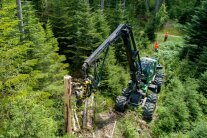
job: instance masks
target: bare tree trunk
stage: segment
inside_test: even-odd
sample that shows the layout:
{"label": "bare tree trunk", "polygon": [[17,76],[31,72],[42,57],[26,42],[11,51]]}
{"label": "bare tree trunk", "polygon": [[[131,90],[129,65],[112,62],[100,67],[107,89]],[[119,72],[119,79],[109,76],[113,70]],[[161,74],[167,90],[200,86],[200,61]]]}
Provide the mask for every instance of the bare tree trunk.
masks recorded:
{"label": "bare tree trunk", "polygon": [[156,14],[159,10],[160,6],[160,0],[156,0],[155,9]]}
{"label": "bare tree trunk", "polygon": [[126,5],[126,0],[122,0],[122,3],[124,10]]}
{"label": "bare tree trunk", "polygon": [[104,9],[104,0],[100,0],[100,5],[102,12]]}
{"label": "bare tree trunk", "polygon": [[20,37],[20,41],[22,42],[24,38],[24,27],[23,20],[22,9],[21,0],[16,0],[17,10],[17,15],[19,19],[19,30],[21,34]]}
{"label": "bare tree trunk", "polygon": [[146,0],[146,8],[149,12],[150,6],[150,1],[148,0]]}

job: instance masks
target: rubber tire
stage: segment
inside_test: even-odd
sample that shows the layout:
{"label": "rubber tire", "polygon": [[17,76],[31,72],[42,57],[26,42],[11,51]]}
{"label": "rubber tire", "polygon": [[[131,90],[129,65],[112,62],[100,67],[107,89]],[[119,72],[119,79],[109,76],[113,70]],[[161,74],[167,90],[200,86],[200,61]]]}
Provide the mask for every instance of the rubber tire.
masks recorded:
{"label": "rubber tire", "polygon": [[155,86],[154,88],[150,87],[147,88],[152,91],[154,93],[158,93],[157,90],[158,86],[155,84],[151,84]]}
{"label": "rubber tire", "polygon": [[158,93],[158,86],[156,84],[156,87],[153,92],[153,93],[157,94],[155,93]]}
{"label": "rubber tire", "polygon": [[153,103],[156,104],[158,98],[157,94],[153,93],[151,94],[147,97],[147,102]]}
{"label": "rubber tire", "polygon": [[157,86],[157,93],[160,93],[161,89],[161,85]]}
{"label": "rubber tire", "polygon": [[151,122],[153,115],[154,111],[156,107],[156,104],[148,102],[146,102],[143,108],[143,118],[147,120],[150,120]]}
{"label": "rubber tire", "polygon": [[127,91],[127,89],[124,89],[122,92],[122,96],[129,98],[131,92]]}
{"label": "rubber tire", "polygon": [[118,96],[116,100],[116,103],[115,108],[117,111],[124,112],[126,108],[127,102],[127,98],[124,96]]}
{"label": "rubber tire", "polygon": [[157,73],[155,76],[154,84],[158,85],[157,86],[157,92],[158,94],[161,90],[161,86],[163,82],[164,74],[165,73]]}

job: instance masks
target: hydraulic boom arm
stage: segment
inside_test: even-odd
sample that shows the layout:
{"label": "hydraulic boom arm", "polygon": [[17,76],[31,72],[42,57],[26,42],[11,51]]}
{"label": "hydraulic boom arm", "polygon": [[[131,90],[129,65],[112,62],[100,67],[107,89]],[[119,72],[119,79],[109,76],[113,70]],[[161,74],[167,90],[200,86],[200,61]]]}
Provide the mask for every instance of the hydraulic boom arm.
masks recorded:
{"label": "hydraulic boom arm", "polygon": [[[133,34],[131,27],[125,24],[120,24],[116,29],[101,45],[91,54],[89,58],[85,60],[83,66],[82,64],[82,68],[83,78],[86,79],[87,77],[87,71],[90,66],[97,60],[99,55],[106,49],[110,46],[117,40],[120,38],[122,38],[124,42],[124,45],[130,69],[130,76],[132,81],[136,83],[139,83],[141,80],[140,75],[141,77],[142,72],[141,65],[140,61],[139,52],[136,47]],[[138,58],[138,62],[136,61],[136,57]],[[131,45],[132,43],[132,47]]]}

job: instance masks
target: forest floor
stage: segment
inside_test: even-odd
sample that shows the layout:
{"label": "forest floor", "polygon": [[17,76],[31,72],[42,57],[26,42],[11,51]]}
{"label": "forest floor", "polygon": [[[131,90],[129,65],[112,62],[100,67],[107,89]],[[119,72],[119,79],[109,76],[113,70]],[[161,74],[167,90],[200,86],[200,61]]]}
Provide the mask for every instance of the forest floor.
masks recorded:
{"label": "forest floor", "polygon": [[[137,114],[136,111],[132,111],[125,113],[119,113],[111,110],[109,111],[103,112],[96,115],[97,117],[97,119],[94,125],[94,126],[93,130],[85,131],[81,132],[81,134],[77,137],[84,138],[113,138],[123,138],[131,136],[136,136],[142,138],[151,138],[150,133],[149,127],[148,123],[140,118],[137,118]],[[133,135],[129,134],[130,132],[131,131],[126,129],[131,129],[132,127]],[[125,123],[126,119],[127,119],[129,124]],[[132,121],[133,121],[133,125],[129,123]]]}
{"label": "forest floor", "polygon": [[113,112],[112,110],[108,112],[105,112],[101,113],[97,116],[99,117],[99,121],[96,122],[96,124],[95,137],[100,138],[109,138],[113,137],[114,131],[115,127],[116,129],[116,124],[119,117],[120,119],[121,115],[116,113],[117,112]]}

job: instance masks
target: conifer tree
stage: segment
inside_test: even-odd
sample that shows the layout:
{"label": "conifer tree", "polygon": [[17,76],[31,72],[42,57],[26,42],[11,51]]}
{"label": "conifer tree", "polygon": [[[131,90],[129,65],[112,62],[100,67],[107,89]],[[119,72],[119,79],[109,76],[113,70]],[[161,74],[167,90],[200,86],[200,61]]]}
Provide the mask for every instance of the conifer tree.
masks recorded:
{"label": "conifer tree", "polygon": [[[0,10],[1,19],[0,22],[1,23],[0,30],[1,30],[0,37],[1,45],[0,43],[1,59],[1,68],[0,72],[1,76],[1,89],[5,96],[9,95],[8,91],[10,90],[14,92],[15,92],[15,88],[19,89],[22,81],[24,82],[29,76],[26,74],[20,74],[22,68],[21,64],[25,62],[26,61],[23,57],[25,56],[28,49],[27,47],[28,43],[23,44],[25,45],[20,45],[20,41],[18,37],[20,34],[18,30],[18,20],[16,16],[12,13],[15,11],[16,6],[14,2],[16,1],[9,1],[5,2],[5,0],[2,4],[2,10]],[[15,85],[11,83],[16,83]]]}
{"label": "conifer tree", "polygon": [[99,8],[98,10],[96,10],[93,14],[92,22],[94,22],[94,27],[96,30],[99,40],[99,44],[101,43],[108,37],[110,29],[109,28],[108,21],[107,23],[106,18],[104,14]]}
{"label": "conifer tree", "polygon": [[[71,69],[72,68],[80,67],[81,63],[82,64],[84,59],[89,56],[90,53],[98,46],[97,42],[101,43],[99,38],[100,36],[96,31],[94,24],[95,25],[96,20],[93,20],[93,15],[91,14],[91,10],[88,3],[86,1],[82,0],[78,2],[74,0],[66,1],[61,1],[54,0],[53,3],[54,9],[57,9],[52,12],[52,13],[50,17],[52,21],[53,30],[55,34],[55,35],[58,39],[60,50],[59,49],[60,54],[62,54],[66,55],[67,61],[72,64],[71,65]],[[62,9],[59,8],[59,5],[61,5]]]}
{"label": "conifer tree", "polygon": [[[203,59],[205,62],[205,57],[202,57],[202,55],[206,55],[205,50],[207,46],[207,38],[205,37],[207,34],[206,30],[207,16],[207,10],[206,12],[207,4],[207,0],[203,1],[202,5],[198,7],[198,8],[195,13],[195,14],[192,18],[192,19],[188,24],[186,29],[187,35],[185,38],[186,42],[186,45],[188,50],[187,55],[189,59],[197,65],[198,65],[199,60]],[[202,68],[206,68],[206,65],[203,66],[201,65]]]}
{"label": "conifer tree", "polygon": [[[0,128],[0,137],[43,137],[46,132],[51,137],[55,135],[56,128],[56,124],[52,117],[52,112],[50,112],[52,106],[48,104],[49,100],[46,103],[46,99],[48,99],[48,93],[36,93],[33,91],[33,87],[38,80],[32,75],[36,74],[33,68],[33,64],[31,60],[27,59],[27,54],[30,50],[29,46],[31,45],[31,42],[27,41],[20,43],[20,34],[18,28],[18,20],[15,13],[16,9],[16,4],[15,0],[11,1],[4,1],[3,3],[2,10],[0,10],[0,14],[1,18],[0,23],[1,23],[0,30],[4,33],[0,33],[0,37],[1,45],[0,43],[1,61],[1,66],[0,77],[1,75],[0,88],[1,93],[0,96],[0,115],[1,113],[0,119],[1,123]],[[42,98],[43,101],[39,100]]]}
{"label": "conifer tree", "polygon": [[77,2],[73,0],[68,1],[62,0],[64,1],[54,0],[50,3],[52,3],[51,10],[50,8],[51,14],[50,12],[49,17],[51,21],[53,31],[55,36],[58,40],[59,48],[59,54],[64,55],[66,56],[67,60],[67,61],[71,63],[71,61],[69,61],[69,57],[75,56],[74,55],[74,50],[75,52],[74,44],[76,41],[76,36],[75,32],[77,31],[77,24],[76,26],[77,21],[75,17],[76,16]]}
{"label": "conifer tree", "polygon": [[200,84],[199,87],[199,89],[205,97],[206,99],[207,97],[207,71],[205,71],[201,76],[199,84]]}
{"label": "conifer tree", "polygon": [[24,12],[25,14],[25,34],[26,38],[25,39],[32,42],[30,46],[30,50],[28,58],[35,62],[33,69],[35,70],[35,76],[37,80],[36,84],[33,88],[37,91],[41,91],[49,93],[52,98],[54,101],[54,107],[56,107],[56,113],[55,117],[60,119],[62,115],[62,111],[58,110],[63,107],[62,96],[62,91],[63,87],[62,82],[62,77],[68,72],[64,70],[67,67],[66,64],[62,64],[62,63],[65,59],[63,55],[61,56],[57,53],[59,49],[58,44],[56,40],[53,36],[50,25],[48,23],[43,29],[42,25],[35,16],[35,13],[30,3],[28,3],[28,4],[24,6],[24,11],[31,11],[29,12]]}
{"label": "conifer tree", "polygon": [[204,120],[204,122],[202,122],[201,121],[197,123],[194,129],[190,131],[190,136],[189,134],[190,138],[202,138],[207,137],[207,124]]}
{"label": "conifer tree", "polygon": [[107,4],[109,8],[106,8],[108,9],[104,11],[106,16],[107,16],[107,19],[110,26],[110,29],[113,31],[119,24],[123,24],[127,22],[126,13],[126,12],[121,3],[121,1],[110,1],[112,2],[108,2]]}
{"label": "conifer tree", "polygon": [[[22,44],[19,39],[20,33],[18,29],[18,20],[15,13],[16,9],[16,4],[15,0],[3,1],[3,5],[0,11],[1,20],[0,21],[1,24],[0,29],[1,30],[0,37],[1,67],[0,74],[1,78],[0,83],[0,105],[0,121],[2,122],[0,126],[0,137],[44,137],[47,132],[48,137],[54,137],[58,129],[57,122],[61,121],[59,116],[63,115],[59,109],[62,108],[61,102],[62,96],[62,76],[66,74],[65,65],[61,63],[64,59],[56,53],[58,49],[57,42],[50,29],[49,25],[45,26],[45,31],[35,16],[35,13],[30,3],[26,3],[23,8],[25,28],[25,38]],[[59,120],[55,120],[56,116]]]}
{"label": "conifer tree", "polygon": [[93,20],[93,16],[91,16],[89,4],[83,0],[80,0],[80,1],[77,6],[77,10],[75,11],[76,15],[75,15],[74,19],[76,22],[77,27],[77,31],[75,32],[76,38],[75,36],[76,41],[73,47],[75,47],[74,54],[74,56],[70,59],[73,61],[73,65],[76,69],[77,71],[77,67],[80,68],[80,67],[83,62],[91,53],[93,51],[98,47],[98,44],[100,44],[100,36],[96,31],[95,27],[95,23]]}

